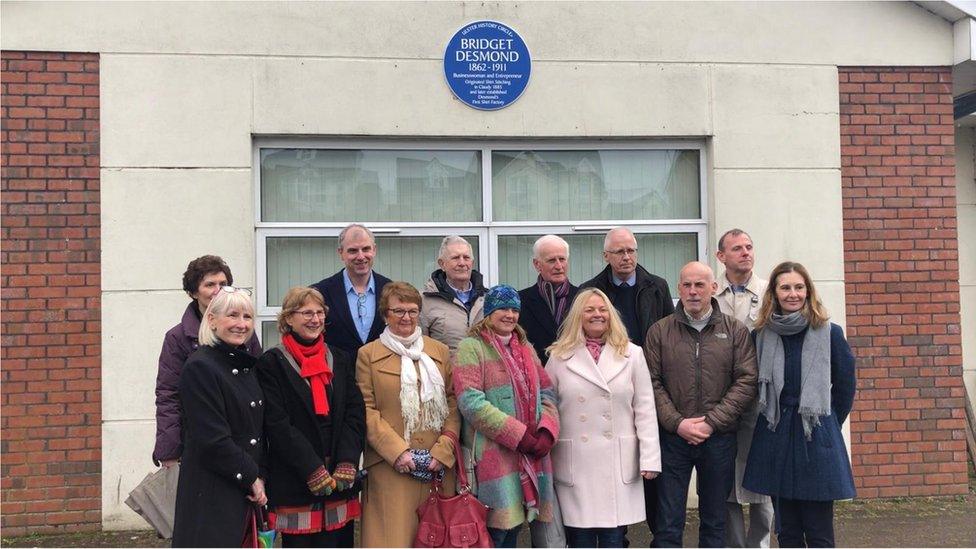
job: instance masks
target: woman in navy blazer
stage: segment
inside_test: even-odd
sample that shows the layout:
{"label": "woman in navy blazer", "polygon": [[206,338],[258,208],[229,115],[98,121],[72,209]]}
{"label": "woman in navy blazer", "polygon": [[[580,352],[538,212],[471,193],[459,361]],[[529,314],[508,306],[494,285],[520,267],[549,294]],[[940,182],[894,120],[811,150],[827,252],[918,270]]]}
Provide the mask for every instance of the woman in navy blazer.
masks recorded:
{"label": "woman in navy blazer", "polygon": [[759,417],[756,425],[743,483],[745,489],[773,496],[778,544],[782,547],[834,547],[833,501],[853,498],[855,494],[852,472],[841,429],[853,405],[855,390],[854,358],[841,328],[829,322],[807,270],[797,262],[783,262],[773,270],[753,336],[756,342],[759,365]]}

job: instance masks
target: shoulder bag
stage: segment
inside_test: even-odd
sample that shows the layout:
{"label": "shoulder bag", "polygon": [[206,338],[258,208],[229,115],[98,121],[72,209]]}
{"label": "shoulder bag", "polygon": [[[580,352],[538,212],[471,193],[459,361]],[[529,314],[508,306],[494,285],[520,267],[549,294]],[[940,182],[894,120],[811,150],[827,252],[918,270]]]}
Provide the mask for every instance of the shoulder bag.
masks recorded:
{"label": "shoulder bag", "polygon": [[471,492],[458,439],[454,433],[444,433],[452,440],[456,461],[455,466],[460,487],[458,496],[446,496],[441,493],[441,481],[435,478],[432,482],[429,496],[417,509],[419,524],[413,546],[418,548],[439,547],[492,547],[492,541],[487,529],[487,518],[488,508],[479,501]]}

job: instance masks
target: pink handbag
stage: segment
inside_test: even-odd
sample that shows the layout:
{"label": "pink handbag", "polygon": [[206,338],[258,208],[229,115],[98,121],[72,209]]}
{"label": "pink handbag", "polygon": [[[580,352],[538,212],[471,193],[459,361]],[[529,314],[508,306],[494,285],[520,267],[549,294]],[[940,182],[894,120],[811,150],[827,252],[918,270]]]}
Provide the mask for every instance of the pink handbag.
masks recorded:
{"label": "pink handbag", "polygon": [[479,501],[471,492],[457,435],[449,432],[445,434],[452,440],[456,461],[455,466],[460,486],[458,496],[446,496],[441,493],[441,481],[436,478],[432,482],[429,496],[417,509],[419,524],[413,546],[418,548],[435,547],[493,547],[486,523],[488,508]]}

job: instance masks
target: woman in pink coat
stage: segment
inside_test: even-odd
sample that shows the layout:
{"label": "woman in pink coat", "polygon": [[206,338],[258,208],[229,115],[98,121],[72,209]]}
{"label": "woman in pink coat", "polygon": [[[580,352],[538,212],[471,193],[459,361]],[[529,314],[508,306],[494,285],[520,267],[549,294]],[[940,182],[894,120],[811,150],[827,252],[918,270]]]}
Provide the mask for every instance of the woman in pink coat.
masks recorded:
{"label": "woman in pink coat", "polygon": [[642,349],[629,341],[627,331],[607,296],[600,289],[590,288],[579,292],[554,344],[549,348],[550,356],[546,368],[558,396],[561,432],[552,453],[555,487],[563,518],[569,547],[622,547],[627,525],[645,521],[643,478],[653,479],[662,471],[656,412],[651,380]]}

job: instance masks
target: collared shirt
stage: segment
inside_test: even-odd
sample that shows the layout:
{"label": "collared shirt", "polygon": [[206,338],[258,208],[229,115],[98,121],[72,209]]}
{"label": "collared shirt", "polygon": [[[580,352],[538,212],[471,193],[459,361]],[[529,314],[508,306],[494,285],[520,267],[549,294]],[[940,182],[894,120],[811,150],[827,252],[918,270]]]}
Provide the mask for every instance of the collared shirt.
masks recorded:
{"label": "collared shirt", "polygon": [[628,278],[626,281],[619,278],[611,272],[612,281],[615,286],[620,286],[623,282],[627,282],[629,286],[634,287],[636,284],[636,269]]}
{"label": "collared shirt", "polygon": [[722,312],[731,316],[744,323],[751,331],[754,327],[761,304],[762,298],[767,286],[767,281],[760,278],[753,273],[747,283],[743,286],[732,285],[724,272],[717,282],[719,287],[715,297],[718,302]]}
{"label": "collared shirt", "polygon": [[466,306],[468,306],[469,302],[473,289],[473,285],[469,280],[467,290],[462,291],[454,287],[448,282],[448,285],[455,294],[458,300]]}
{"label": "collared shirt", "polygon": [[367,287],[364,294],[358,294],[354,287],[348,275],[347,271],[343,268],[343,280],[350,312],[356,326],[357,331],[361,341],[366,343],[370,329],[375,318],[377,302],[375,288],[375,281],[371,271]]}

